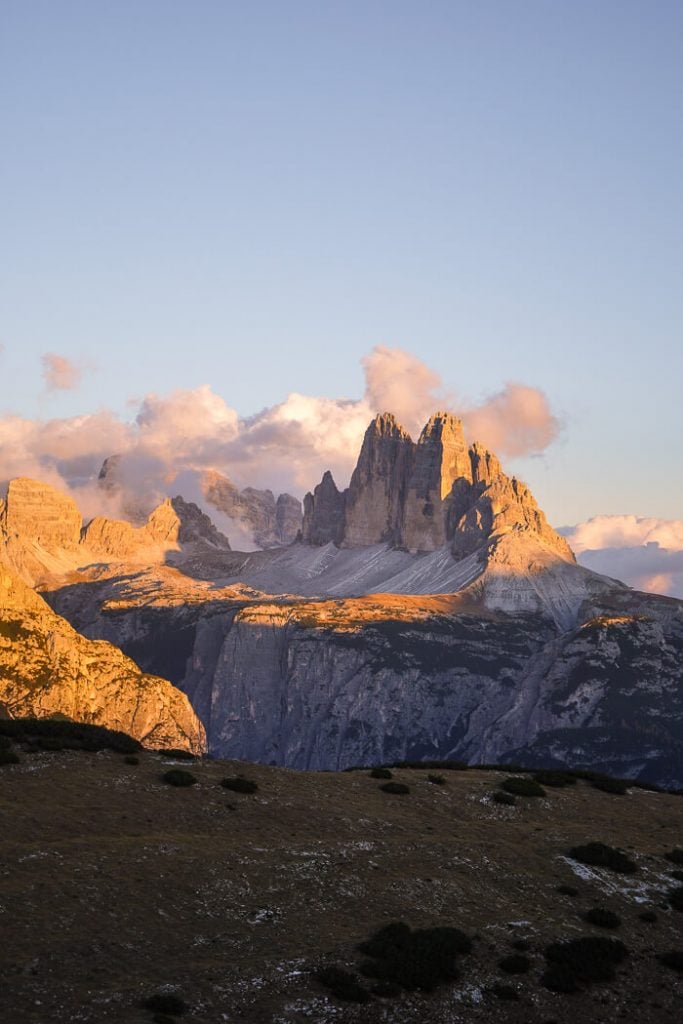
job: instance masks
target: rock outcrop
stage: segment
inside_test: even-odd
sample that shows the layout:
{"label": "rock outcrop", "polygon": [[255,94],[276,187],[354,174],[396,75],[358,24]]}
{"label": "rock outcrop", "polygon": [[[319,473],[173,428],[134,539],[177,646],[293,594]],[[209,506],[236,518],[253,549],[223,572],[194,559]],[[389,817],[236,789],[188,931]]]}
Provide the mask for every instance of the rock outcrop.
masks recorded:
{"label": "rock outcrop", "polygon": [[5,566],[0,563],[0,703],[9,717],[44,717],[60,714],[73,719],[127,732],[148,746],[182,748],[198,753],[205,749],[205,731],[186,696],[164,679],[144,673],[116,647],[102,640],[89,640],[83,637]]}
{"label": "rock outcrop", "polygon": [[220,512],[232,519],[245,531],[252,534],[254,542],[260,547],[265,549],[287,545],[296,540],[301,529],[302,519],[301,501],[286,492],[276,499],[272,491],[247,487],[241,491],[226,477],[212,469],[202,474],[201,486],[206,500]]}

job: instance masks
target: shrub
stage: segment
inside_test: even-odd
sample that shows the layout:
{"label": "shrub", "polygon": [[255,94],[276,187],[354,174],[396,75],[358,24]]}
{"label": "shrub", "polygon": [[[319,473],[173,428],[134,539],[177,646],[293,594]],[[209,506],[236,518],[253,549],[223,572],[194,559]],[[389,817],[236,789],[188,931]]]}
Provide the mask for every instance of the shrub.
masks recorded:
{"label": "shrub", "polygon": [[683,912],[683,885],[673,888],[668,894],[668,900],[673,909]]}
{"label": "shrub", "polygon": [[455,959],[458,954],[465,954],[471,951],[471,940],[459,929],[451,927],[440,927],[413,930],[403,922],[393,922],[380,929],[367,941],[359,945],[358,950],[369,958],[361,964],[360,971],[364,976],[392,983],[410,991],[417,990],[431,991],[442,983],[455,980],[458,975]]}
{"label": "shrub", "polygon": [[548,966],[541,983],[551,990],[561,992],[572,992],[577,990],[580,986],[613,979],[616,967],[628,956],[628,950],[620,940],[599,936],[590,936],[551,944],[544,950]]}
{"label": "shrub", "polygon": [[573,898],[579,896],[579,891],[576,887],[568,885],[558,885],[556,891],[561,894]]}
{"label": "shrub", "polygon": [[518,1001],[520,997],[516,989],[510,985],[494,983],[491,988],[491,992],[499,999],[503,1001]]}
{"label": "shrub", "polygon": [[370,773],[370,777],[376,779],[391,779],[393,775],[390,769],[382,767],[374,767]]}
{"label": "shrub", "polygon": [[352,972],[336,966],[331,966],[320,970],[316,976],[318,981],[331,992],[334,997],[340,1000],[349,1002],[366,1003],[370,1001],[371,995]]}
{"label": "shrub", "polygon": [[157,992],[143,1001],[142,1007],[152,1012],[177,1016],[183,1015],[189,1008],[183,999],[175,993],[171,992]]}
{"label": "shrub", "polygon": [[664,856],[667,860],[674,864],[679,865],[683,865],[683,849],[679,848],[675,848],[665,853]]}
{"label": "shrub", "polygon": [[658,916],[656,912],[651,910],[642,911],[638,916],[641,921],[648,923],[656,923],[658,920]]}
{"label": "shrub", "polygon": [[524,952],[528,951],[531,947],[531,942],[527,939],[521,938],[513,940],[512,944],[513,948],[519,951]]}
{"label": "shrub", "polygon": [[164,749],[159,749],[155,752],[160,756],[177,760],[193,761],[197,760],[195,754],[185,749],[175,748],[168,748]]}
{"label": "shrub", "polygon": [[399,795],[409,794],[410,790],[409,786],[402,783],[392,781],[384,784],[379,787],[382,791],[390,794]]}
{"label": "shrub", "polygon": [[622,795],[627,794],[629,787],[629,781],[606,776],[596,778],[590,781],[590,785],[594,788],[609,794]]}
{"label": "shrub", "polygon": [[516,797],[510,793],[498,790],[498,791],[494,792],[492,798],[496,803],[507,806],[512,806],[516,805]]}
{"label": "shrub", "polygon": [[446,759],[427,759],[422,761],[408,760],[393,763],[393,767],[420,770],[441,770],[464,771],[468,769],[468,764],[462,761]]}
{"label": "shrub", "polygon": [[38,744],[42,750],[49,751],[60,751],[65,749],[65,745],[61,738],[54,736],[40,736]]}
{"label": "shrub", "polygon": [[255,793],[258,789],[258,784],[254,781],[240,776],[223,778],[220,783],[222,787],[232,791],[247,794]]}
{"label": "shrub", "polygon": [[664,965],[679,972],[683,972],[683,951],[679,950],[673,950],[657,955],[657,960]]}
{"label": "shrub", "polygon": [[433,784],[438,785],[446,785],[446,780],[444,776],[437,774],[428,774],[428,781]]}
{"label": "shrub", "polygon": [[671,872],[671,876],[674,880],[678,881],[683,882],[683,870],[675,870]]}
{"label": "shrub", "polygon": [[127,755],[123,759],[125,764],[132,765],[139,765],[140,761],[139,757],[135,755]]}
{"label": "shrub", "polygon": [[0,765],[7,765],[19,763],[20,759],[16,752],[8,746],[6,747],[0,747]]}
{"label": "shrub", "polygon": [[616,913],[604,908],[592,908],[585,913],[584,918],[587,922],[598,927],[613,929],[621,925],[621,919]]}
{"label": "shrub", "polygon": [[520,974],[527,973],[531,967],[531,961],[528,957],[521,953],[516,953],[502,958],[498,963],[499,968],[504,972],[510,974]]}
{"label": "shrub", "polygon": [[196,777],[188,771],[176,768],[165,772],[162,778],[164,782],[176,787],[188,787],[197,783]]}
{"label": "shrub", "polygon": [[591,842],[584,845],[573,847],[568,851],[568,856],[580,862],[591,866],[606,867],[619,873],[630,874],[634,873],[638,870],[636,865],[625,853],[600,842]]}
{"label": "shrub", "polygon": [[514,795],[529,797],[541,797],[546,795],[545,791],[541,785],[533,779],[516,776],[510,776],[502,781],[501,785],[501,789]]}
{"label": "shrub", "polygon": [[541,770],[533,774],[533,779],[541,785],[553,788],[561,788],[572,785],[576,785],[576,777],[572,774],[559,770]]}

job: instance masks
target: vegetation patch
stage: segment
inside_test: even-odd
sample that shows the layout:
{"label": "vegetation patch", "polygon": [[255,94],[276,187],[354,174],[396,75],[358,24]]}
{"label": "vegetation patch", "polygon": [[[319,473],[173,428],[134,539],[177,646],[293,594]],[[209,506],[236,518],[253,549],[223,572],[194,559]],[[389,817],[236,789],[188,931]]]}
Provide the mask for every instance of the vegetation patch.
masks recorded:
{"label": "vegetation patch", "polygon": [[444,776],[439,774],[434,774],[430,773],[428,776],[428,781],[433,784],[438,785],[446,785],[446,780]]}
{"label": "vegetation patch", "polygon": [[394,776],[391,770],[385,767],[374,767],[370,773],[370,777],[376,779],[390,779]]}
{"label": "vegetation patch", "polygon": [[57,741],[62,745],[54,749],[76,749],[96,752],[105,748],[123,754],[134,753],[142,749],[142,745],[128,734],[96,725],[72,721],[64,718],[15,718],[13,719],[0,719],[0,735],[23,742],[39,741],[42,747],[44,741],[49,739]]}
{"label": "vegetation patch", "polygon": [[16,752],[10,747],[0,746],[0,765],[10,765],[19,763],[20,759]]}
{"label": "vegetation patch", "polygon": [[526,797],[542,797],[546,795],[546,791],[538,782],[530,778],[515,776],[510,776],[501,782],[501,789],[514,795]]}
{"label": "vegetation patch", "polygon": [[468,769],[467,763],[459,760],[437,759],[428,759],[426,760],[408,760],[394,763],[391,767],[419,770],[427,770],[429,769],[457,771],[464,771]]}
{"label": "vegetation patch", "polygon": [[541,980],[543,985],[553,991],[569,993],[596,982],[611,981],[614,977],[616,967],[628,957],[628,950],[620,940],[599,936],[588,936],[572,940],[553,943],[546,947],[545,954],[548,966]]}
{"label": "vegetation patch", "polygon": [[364,976],[393,984],[408,991],[420,990],[432,991],[441,984],[454,981],[458,976],[456,957],[471,952],[471,940],[459,929],[452,927],[439,927],[412,930],[405,922],[393,922],[380,929],[368,940],[360,944],[358,950],[368,958],[360,965],[360,971]]}
{"label": "vegetation patch", "polygon": [[516,953],[502,958],[498,963],[499,968],[504,972],[510,974],[521,974],[528,973],[531,967],[531,962],[530,958],[522,953]]}
{"label": "vegetation patch", "polygon": [[683,885],[680,885],[671,890],[668,894],[668,901],[672,908],[680,912],[683,912]]}
{"label": "vegetation patch", "polygon": [[675,848],[665,853],[664,856],[667,860],[674,864],[683,866],[683,849],[679,848]]}
{"label": "vegetation patch", "polygon": [[164,773],[162,777],[163,781],[172,786],[177,787],[188,787],[197,783],[197,778],[189,771],[182,769],[174,768]]}
{"label": "vegetation patch", "polygon": [[658,916],[656,912],[651,910],[642,911],[638,916],[640,920],[646,923],[656,923],[658,920]]}
{"label": "vegetation patch", "polygon": [[345,969],[335,966],[329,966],[318,972],[316,976],[319,983],[329,990],[334,997],[342,1001],[361,1003],[370,1002],[371,996],[355,974]]}
{"label": "vegetation patch", "polygon": [[232,791],[247,794],[252,794],[258,790],[258,784],[253,780],[248,779],[242,776],[237,776],[233,777],[228,777],[221,780],[221,786]]}
{"label": "vegetation patch", "polygon": [[142,1006],[150,1012],[175,1016],[180,1016],[187,1012],[188,1006],[184,1000],[174,992],[157,992],[143,1001]]}
{"label": "vegetation patch", "polygon": [[520,997],[518,991],[513,986],[499,983],[495,983],[490,990],[495,997],[502,1001],[518,1001]]}
{"label": "vegetation patch", "polygon": [[126,755],[123,760],[125,764],[130,765],[140,765],[140,758],[136,755]]}
{"label": "vegetation patch", "polygon": [[500,790],[493,793],[492,798],[496,803],[507,806],[516,806],[516,799],[513,794]]}
{"label": "vegetation patch", "polygon": [[590,781],[590,785],[594,788],[603,792],[616,795],[624,795],[628,792],[630,784],[628,780],[620,779],[606,776],[594,778]]}
{"label": "vegetation patch", "polygon": [[590,843],[573,847],[568,852],[568,856],[582,863],[590,866],[605,867],[619,873],[630,874],[637,872],[637,865],[623,852],[600,842],[590,842]]}
{"label": "vegetation patch", "polygon": [[657,955],[657,960],[665,966],[678,972],[683,974],[683,951],[679,950],[673,950]]}
{"label": "vegetation patch", "polygon": [[172,758],[176,760],[195,761],[197,757],[192,752],[184,749],[176,748],[169,748],[165,749],[159,749],[156,751],[161,757]]}
{"label": "vegetation patch", "polygon": [[410,787],[403,783],[392,781],[385,783],[379,787],[383,792],[395,795],[404,795],[410,793]]}
{"label": "vegetation patch", "polygon": [[556,891],[561,894],[569,897],[576,898],[579,894],[579,890],[575,887],[570,885],[566,885],[562,884],[562,885],[557,886]]}
{"label": "vegetation patch", "polygon": [[584,916],[584,920],[589,923],[598,927],[613,929],[620,927],[621,923],[621,918],[615,913],[605,908],[596,907],[587,911]]}
{"label": "vegetation patch", "polygon": [[575,775],[565,771],[557,770],[543,770],[534,772],[533,779],[541,785],[553,788],[563,788],[569,786],[576,785],[577,780]]}

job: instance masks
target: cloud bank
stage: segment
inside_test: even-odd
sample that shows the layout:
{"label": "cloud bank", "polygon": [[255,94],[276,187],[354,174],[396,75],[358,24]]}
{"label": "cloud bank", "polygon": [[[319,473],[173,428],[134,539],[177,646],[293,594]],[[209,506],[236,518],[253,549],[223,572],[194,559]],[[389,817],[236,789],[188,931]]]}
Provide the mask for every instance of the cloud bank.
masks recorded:
{"label": "cloud bank", "polygon": [[[239,486],[270,487],[275,493],[287,490],[299,495],[316,485],[326,468],[331,470],[339,486],[347,485],[367,424],[377,412],[391,411],[415,437],[430,415],[439,408],[451,408],[462,416],[470,439],[483,441],[504,457],[531,454],[544,450],[560,429],[542,392],[513,382],[476,405],[458,400],[447,392],[439,375],[414,355],[399,349],[378,346],[361,360],[366,380],[363,397],[356,399],[327,398],[291,393],[284,401],[244,419],[207,385],[164,395],[148,394],[139,405],[135,416],[129,422],[106,410],[63,419],[33,420],[15,416],[0,417],[0,482],[19,475],[35,477],[72,492],[86,515],[122,513],[115,508],[116,494],[97,485],[97,475],[105,458],[117,454],[116,477],[121,492],[149,507],[164,495],[178,493],[180,474],[187,485],[188,473],[213,469],[231,478]],[[77,385],[81,371],[66,359],[53,353],[44,356],[44,376],[49,387],[63,389]]]}
{"label": "cloud bank", "polygon": [[636,517],[632,515],[602,515],[560,531],[566,536],[580,563],[593,570],[623,581],[636,589],[683,598],[683,521]]}

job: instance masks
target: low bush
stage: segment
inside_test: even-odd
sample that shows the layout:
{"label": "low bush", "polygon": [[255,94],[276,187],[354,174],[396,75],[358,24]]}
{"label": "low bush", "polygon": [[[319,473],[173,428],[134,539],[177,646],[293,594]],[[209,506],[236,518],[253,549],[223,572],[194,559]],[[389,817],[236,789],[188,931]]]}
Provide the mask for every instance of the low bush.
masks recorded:
{"label": "low bush", "polygon": [[258,790],[258,784],[254,781],[241,776],[223,778],[220,783],[222,787],[235,792],[246,794],[252,794]]}
{"label": "low bush", "polygon": [[531,967],[531,962],[530,958],[521,953],[515,953],[502,958],[498,963],[499,968],[504,972],[510,974],[523,974],[528,972]]}
{"label": "low bush", "polygon": [[651,910],[647,910],[638,914],[638,919],[646,923],[656,923],[658,920],[658,916],[656,912]]}
{"label": "low bush", "polygon": [[678,972],[683,972],[683,951],[679,950],[674,950],[663,953],[657,955],[657,960],[665,966],[670,968]]}
{"label": "low bush", "polygon": [[510,985],[495,983],[491,987],[492,994],[502,1001],[518,1001],[520,997],[516,989]]}
{"label": "low bush", "polygon": [[198,780],[191,772],[178,768],[166,771],[162,777],[163,781],[172,786],[179,787],[188,787],[196,784]]}
{"label": "low bush", "polygon": [[376,779],[390,779],[394,776],[390,769],[383,767],[374,767],[370,773],[370,777]]}
{"label": "low bush", "polygon": [[428,774],[428,781],[433,784],[438,785],[446,785],[446,780],[444,776],[437,774]]}
{"label": "low bush", "polygon": [[679,848],[675,848],[664,854],[665,859],[676,865],[683,865],[683,849]]}
{"label": "low bush", "polygon": [[590,781],[590,785],[594,788],[603,792],[616,795],[624,795],[628,792],[629,786],[629,781],[606,776],[596,778]]}
{"label": "low bush", "polygon": [[605,908],[596,907],[587,911],[584,916],[585,921],[595,926],[604,928],[613,929],[620,927],[621,923],[621,918],[615,913]]}
{"label": "low bush", "polygon": [[678,869],[671,871],[671,876],[674,880],[678,881],[683,882],[683,870]]}
{"label": "low bush", "polygon": [[576,785],[576,777],[572,774],[559,770],[543,770],[534,772],[533,779],[541,785],[553,788],[562,788],[567,786]]}
{"label": "low bush", "polygon": [[468,769],[468,764],[464,761],[444,759],[428,759],[423,761],[407,760],[393,763],[391,767],[421,770],[441,770],[464,771]]}
{"label": "low bush", "polygon": [[0,765],[8,765],[20,763],[20,759],[17,754],[11,747],[7,746],[8,747],[0,747]]}
{"label": "low bush", "polygon": [[579,891],[576,887],[568,885],[562,885],[557,886],[556,891],[561,894],[570,897],[574,898],[579,895]]}
{"label": "low bush", "polygon": [[54,736],[40,736],[38,740],[38,744],[41,749],[47,751],[61,751],[68,747],[61,738]]}
{"label": "low bush", "polygon": [[683,885],[673,888],[668,894],[668,901],[672,908],[683,913]]}
{"label": "low bush", "polygon": [[174,992],[157,992],[143,1001],[143,1007],[149,1011],[176,1016],[180,1016],[187,1012],[188,1006],[184,1000]]}
{"label": "low bush", "polygon": [[403,922],[393,922],[380,929],[368,940],[357,947],[368,959],[362,962],[360,970],[364,976],[393,984],[410,991],[418,990],[431,991],[443,983],[453,981],[458,977],[456,957],[471,951],[471,939],[458,929],[451,927],[440,927],[413,930]]}
{"label": "low bush", "polygon": [[514,795],[526,797],[541,797],[546,795],[544,788],[537,782],[533,779],[516,776],[510,776],[501,782],[501,789]]}
{"label": "low bush", "polygon": [[587,844],[573,847],[568,852],[569,857],[590,866],[605,867],[617,872],[625,874],[632,874],[638,870],[636,864],[623,852],[600,842],[591,842]]}
{"label": "low bush", "polygon": [[392,782],[387,782],[379,787],[383,792],[396,795],[402,795],[409,794],[410,790],[409,786],[403,783],[391,781]]}
{"label": "low bush", "polygon": [[521,952],[527,952],[531,948],[531,944],[530,940],[522,938],[518,938],[511,943],[513,948]]}
{"label": "low bush", "polygon": [[492,798],[496,803],[507,806],[516,806],[516,797],[510,793],[499,790],[493,793]]}
{"label": "low bush", "polygon": [[553,943],[546,947],[545,954],[548,966],[542,978],[542,984],[553,991],[562,992],[574,992],[582,986],[597,982],[609,981],[613,979],[616,967],[628,956],[628,950],[620,940],[599,936],[588,936],[572,940]]}
{"label": "low bush", "polygon": [[361,1003],[370,1002],[371,996],[367,989],[362,985],[356,975],[345,969],[335,966],[330,966],[319,971],[316,976],[319,983],[329,990],[334,997],[342,1001]]}
{"label": "low bush", "polygon": [[159,749],[155,752],[160,756],[177,760],[193,761],[197,760],[195,754],[185,749],[175,748],[167,748],[163,749]]}
{"label": "low bush", "polygon": [[135,755],[126,755],[123,760],[125,764],[130,765],[140,765],[140,758]]}

